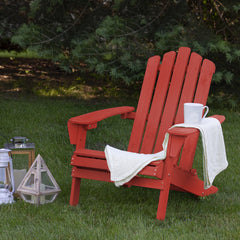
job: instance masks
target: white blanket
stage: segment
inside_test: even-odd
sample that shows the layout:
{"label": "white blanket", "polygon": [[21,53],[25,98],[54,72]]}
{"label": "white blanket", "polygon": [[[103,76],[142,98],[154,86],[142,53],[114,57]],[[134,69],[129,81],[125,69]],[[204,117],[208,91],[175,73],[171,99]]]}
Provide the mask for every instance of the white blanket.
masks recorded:
{"label": "white blanket", "polygon": [[128,182],[129,181],[136,175],[146,166],[151,162],[154,161],[158,160],[162,160],[166,158],[166,154],[169,134],[167,133],[164,140],[163,145],[163,150],[160,152],[153,154],[143,154],[130,152],[117,149],[108,145],[106,146],[104,151],[105,153],[106,158],[111,177],[111,181],[115,181],[114,182],[117,187],[122,185]]}
{"label": "white blanket", "polygon": [[[204,118],[200,124],[189,125],[183,124],[177,124],[171,127],[190,127],[199,129],[202,137],[203,149],[204,154],[203,161],[204,188],[206,189],[211,186],[216,175],[222,171],[227,168],[228,164],[226,156],[225,146],[223,136],[221,125],[217,119],[213,118]],[[105,148],[105,153],[112,180],[116,186],[120,186],[128,182],[142,170],[146,166],[151,162],[158,160],[162,160],[166,158],[166,154],[169,135],[167,132],[163,144],[163,151],[153,154],[143,154],[124,151],[114,148],[108,145]]]}
{"label": "white blanket", "polygon": [[202,137],[203,153],[203,167],[204,185],[205,190],[213,185],[212,184],[216,176],[222,171],[227,168],[228,164],[226,155],[225,146],[222,130],[221,124],[217,119],[209,117],[210,118],[203,118],[200,124],[189,125],[185,124],[178,124],[173,127],[191,127],[199,129]]}

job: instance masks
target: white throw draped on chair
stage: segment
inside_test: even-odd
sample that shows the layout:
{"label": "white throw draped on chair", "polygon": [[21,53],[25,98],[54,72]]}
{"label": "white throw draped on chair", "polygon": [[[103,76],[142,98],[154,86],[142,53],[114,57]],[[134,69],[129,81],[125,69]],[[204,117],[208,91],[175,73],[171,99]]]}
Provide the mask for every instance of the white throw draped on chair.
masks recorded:
{"label": "white throw draped on chair", "polygon": [[[177,124],[171,127],[185,127],[196,128],[200,131],[202,138],[204,156],[203,157],[203,164],[204,186],[205,189],[210,188],[216,176],[228,166],[223,135],[221,125],[217,119],[209,117],[209,118],[203,118],[200,124],[194,124],[190,125],[184,124]],[[166,156],[167,147],[169,135],[167,132],[163,144],[163,151],[153,154],[143,154],[124,151],[114,148],[108,145],[106,146],[104,151],[106,156],[107,162],[111,175],[111,179],[115,184],[116,186],[120,186],[128,182],[142,170],[146,166],[153,161],[160,160],[164,160]]]}

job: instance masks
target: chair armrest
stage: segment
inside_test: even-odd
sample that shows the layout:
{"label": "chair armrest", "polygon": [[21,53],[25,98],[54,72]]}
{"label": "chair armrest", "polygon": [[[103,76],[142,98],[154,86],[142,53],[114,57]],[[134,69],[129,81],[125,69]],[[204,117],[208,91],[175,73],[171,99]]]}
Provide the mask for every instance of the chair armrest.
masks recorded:
{"label": "chair armrest", "polygon": [[74,117],[68,120],[72,123],[75,124],[85,125],[89,125],[94,124],[104,119],[117,115],[121,115],[129,113],[134,111],[134,107],[124,106],[120,107],[117,107],[100,110]]}
{"label": "chair armrest", "polygon": [[223,123],[225,120],[225,116],[221,115],[211,115],[213,116],[209,116],[217,119],[218,119],[220,123]]}
{"label": "chair armrest", "polygon": [[[169,147],[168,151],[169,156],[175,158],[176,163],[178,161],[178,157],[180,153],[180,152],[182,148],[182,155],[181,159],[185,159],[184,161],[179,163],[179,166],[184,169],[189,170],[191,167],[193,157],[194,158],[196,146],[198,139],[199,134],[199,130],[195,128],[187,127],[175,127],[174,128],[170,128],[167,132],[169,133],[171,141],[169,141]],[[214,115],[210,117],[217,118],[220,123],[222,123],[225,119],[225,117],[221,115]],[[187,163],[191,163],[190,165]]]}
{"label": "chair armrest", "polygon": [[[177,136],[187,136],[198,132],[199,130],[195,128],[190,128],[174,127],[176,128],[172,128],[167,131],[169,134]],[[223,123],[225,120],[225,116],[221,115],[212,115],[214,116],[209,116],[217,119],[218,119],[220,123]]]}
{"label": "chair armrest", "polygon": [[181,137],[181,136],[184,137],[185,137],[192,134],[199,132],[199,130],[195,128],[176,127],[169,129],[167,132],[171,135],[173,135]]}
{"label": "chair armrest", "polygon": [[86,140],[87,130],[92,129],[97,127],[97,123],[102,120],[106,119],[106,118],[121,114],[123,118],[130,112],[134,111],[134,107],[124,106],[123,107],[107,108],[109,109],[100,110],[85,114],[71,118],[68,122],[68,129],[70,141],[70,143],[77,146],[78,147],[84,148]]}

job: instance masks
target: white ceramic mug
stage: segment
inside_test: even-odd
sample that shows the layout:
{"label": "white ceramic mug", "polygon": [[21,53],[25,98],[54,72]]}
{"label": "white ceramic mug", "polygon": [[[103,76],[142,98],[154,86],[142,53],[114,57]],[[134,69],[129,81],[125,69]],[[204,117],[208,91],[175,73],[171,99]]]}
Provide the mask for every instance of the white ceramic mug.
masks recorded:
{"label": "white ceramic mug", "polygon": [[[209,110],[208,106],[204,106],[203,104],[197,103],[184,103],[184,123],[187,124],[199,124],[201,122],[202,118],[205,118]],[[204,116],[203,113],[204,109],[205,111]]]}

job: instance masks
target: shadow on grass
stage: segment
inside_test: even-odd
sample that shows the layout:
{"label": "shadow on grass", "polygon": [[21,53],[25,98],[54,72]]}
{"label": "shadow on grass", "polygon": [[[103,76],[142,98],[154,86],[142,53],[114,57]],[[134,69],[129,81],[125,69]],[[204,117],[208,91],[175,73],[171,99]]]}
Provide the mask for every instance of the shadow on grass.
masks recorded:
{"label": "shadow on grass", "polygon": [[139,86],[127,86],[118,82],[113,82],[109,79],[104,78],[86,70],[84,64],[81,69],[85,70],[81,72],[67,73],[61,70],[58,65],[53,63],[49,60],[40,59],[18,58],[0,58],[0,93],[7,93],[8,95],[17,96],[21,95],[32,94],[39,96],[62,97],[68,97],[82,99],[86,100],[100,98],[114,98],[121,97],[119,98],[132,97],[138,95],[140,88]]}

